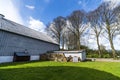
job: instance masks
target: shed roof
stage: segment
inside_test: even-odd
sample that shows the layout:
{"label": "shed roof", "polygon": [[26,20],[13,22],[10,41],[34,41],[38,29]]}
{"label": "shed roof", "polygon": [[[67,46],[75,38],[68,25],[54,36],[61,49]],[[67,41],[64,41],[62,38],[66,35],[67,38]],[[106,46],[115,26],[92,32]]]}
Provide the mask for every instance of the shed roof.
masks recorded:
{"label": "shed roof", "polygon": [[59,44],[49,36],[43,33],[37,31],[24,26],[12,21],[8,20],[4,18],[1,18],[0,21],[0,29],[3,30],[18,34],[30,37],[36,39],[51,43],[55,44]]}
{"label": "shed roof", "polygon": [[71,53],[73,54],[78,53],[76,54],[81,53],[85,52],[85,50],[77,50],[75,51],[54,51],[54,53],[69,53],[67,54]]}

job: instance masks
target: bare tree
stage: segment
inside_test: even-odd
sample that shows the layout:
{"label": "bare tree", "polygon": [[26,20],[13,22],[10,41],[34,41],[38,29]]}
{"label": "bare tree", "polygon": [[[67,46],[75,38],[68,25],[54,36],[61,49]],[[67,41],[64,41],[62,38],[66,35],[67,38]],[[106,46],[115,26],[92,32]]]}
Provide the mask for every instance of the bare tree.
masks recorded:
{"label": "bare tree", "polygon": [[102,43],[100,46],[100,50],[103,51],[107,50],[106,49],[106,45],[105,47]]}
{"label": "bare tree", "polygon": [[52,23],[48,25],[48,32],[52,35],[53,39],[54,37],[56,41],[61,45],[61,40],[63,40],[65,39],[62,39],[62,35],[61,35],[63,31],[62,32],[63,29],[66,25],[66,19],[64,17],[58,16],[60,17],[55,18]]}
{"label": "bare tree", "polygon": [[113,41],[114,35],[115,37],[115,33],[117,30],[116,25],[115,25],[117,21],[116,16],[116,11],[115,13],[114,8],[115,4],[111,2],[107,2],[105,3],[104,3],[98,8],[102,18],[101,17],[102,21],[103,25],[104,23],[104,30],[108,35],[108,40],[109,40],[112,51],[112,52],[114,59],[117,55],[114,47]]}
{"label": "bare tree", "polygon": [[120,5],[118,5],[114,10],[114,11],[116,14],[117,21],[116,25],[118,30],[118,34],[117,32],[118,35],[120,31]]}
{"label": "bare tree", "polygon": [[68,15],[68,21],[70,22],[71,26],[67,27],[69,28],[71,32],[73,32],[77,39],[77,45],[76,43],[77,46],[78,51],[80,48],[80,44],[81,46],[80,42],[81,36],[86,29],[86,26],[83,26],[84,21],[84,17],[85,13],[79,10],[76,10],[78,11],[74,11],[69,17]]}
{"label": "bare tree", "polygon": [[96,38],[96,40],[98,48],[99,57],[101,57],[102,54],[101,53],[100,46],[99,37],[101,33],[102,29],[101,21],[100,17],[101,18],[98,10],[97,9],[93,11],[89,13],[88,13],[87,17],[88,21],[89,24],[90,22],[90,26],[93,31]]}

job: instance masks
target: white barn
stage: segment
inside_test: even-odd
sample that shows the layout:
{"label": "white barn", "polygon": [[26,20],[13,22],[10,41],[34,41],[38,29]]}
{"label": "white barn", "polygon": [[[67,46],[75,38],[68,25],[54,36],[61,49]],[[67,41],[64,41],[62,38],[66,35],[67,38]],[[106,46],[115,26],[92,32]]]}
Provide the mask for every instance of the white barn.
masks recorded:
{"label": "white barn", "polygon": [[39,60],[39,58],[40,54],[47,53],[45,52],[50,51],[59,50],[59,44],[56,42],[50,37],[49,36],[39,32],[31,29],[29,28],[14,22],[6,19],[5,20],[4,15],[0,14],[0,63],[7,62],[12,62],[13,60],[13,59],[14,52],[23,52],[26,48],[27,50],[30,55],[30,60]]}

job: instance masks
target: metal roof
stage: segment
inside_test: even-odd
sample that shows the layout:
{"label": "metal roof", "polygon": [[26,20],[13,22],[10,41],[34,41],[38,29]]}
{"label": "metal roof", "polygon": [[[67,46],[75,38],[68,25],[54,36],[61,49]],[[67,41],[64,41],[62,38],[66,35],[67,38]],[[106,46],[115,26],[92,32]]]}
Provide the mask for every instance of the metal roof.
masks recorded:
{"label": "metal roof", "polygon": [[77,50],[75,51],[54,51],[54,53],[69,53],[67,54],[71,53],[73,54],[78,53],[82,53],[86,51],[84,50]]}
{"label": "metal roof", "polygon": [[0,29],[3,30],[18,34],[30,37],[36,39],[51,43],[55,44],[59,44],[49,36],[48,35],[37,31],[24,26],[9,20],[5,19],[6,18],[1,18],[0,21]]}

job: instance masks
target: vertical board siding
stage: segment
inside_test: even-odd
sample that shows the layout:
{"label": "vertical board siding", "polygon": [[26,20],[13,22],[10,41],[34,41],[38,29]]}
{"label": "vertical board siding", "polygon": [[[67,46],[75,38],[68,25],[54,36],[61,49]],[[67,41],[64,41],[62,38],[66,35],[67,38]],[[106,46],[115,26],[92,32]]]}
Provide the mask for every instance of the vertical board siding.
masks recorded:
{"label": "vertical board siding", "polygon": [[13,56],[14,52],[21,52],[25,50],[26,48],[31,55],[38,55],[44,53],[48,52],[46,51],[59,50],[59,46],[55,44],[50,43],[43,41],[35,39],[28,37],[24,37],[26,36],[19,35],[12,33],[0,30],[0,56]]}

